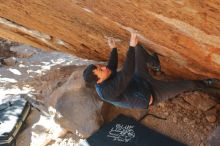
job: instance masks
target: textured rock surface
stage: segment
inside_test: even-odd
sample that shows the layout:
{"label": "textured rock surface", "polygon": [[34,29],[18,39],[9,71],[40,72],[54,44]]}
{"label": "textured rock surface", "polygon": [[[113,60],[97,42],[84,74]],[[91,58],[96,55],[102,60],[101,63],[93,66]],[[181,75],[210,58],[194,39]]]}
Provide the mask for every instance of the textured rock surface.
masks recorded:
{"label": "textured rock surface", "polygon": [[166,73],[177,77],[188,78],[202,78],[211,77],[220,78],[220,14],[220,2],[217,0],[197,1],[187,0],[172,0],[156,1],[152,0],[146,1],[140,0],[134,0],[122,1],[114,0],[110,1],[106,0],[98,0],[94,1],[90,0],[61,0],[63,1],[55,0],[16,0],[4,1],[2,0],[0,4],[0,37],[2,37],[21,42],[31,44],[37,48],[52,49],[71,53],[84,58],[99,60],[106,60],[110,50],[105,43],[106,37],[112,36],[120,42],[120,58],[121,62],[124,58],[129,37],[129,31],[133,30],[137,30],[142,43],[147,47],[156,52],[160,55],[160,59],[162,63],[162,70]]}
{"label": "textured rock surface", "polygon": [[209,95],[205,94],[201,94],[200,92],[196,91],[195,90],[194,94],[188,93],[185,94],[184,100],[191,104],[193,106],[201,110],[206,111],[215,106],[216,104],[217,106],[217,102],[215,100],[211,99]]}

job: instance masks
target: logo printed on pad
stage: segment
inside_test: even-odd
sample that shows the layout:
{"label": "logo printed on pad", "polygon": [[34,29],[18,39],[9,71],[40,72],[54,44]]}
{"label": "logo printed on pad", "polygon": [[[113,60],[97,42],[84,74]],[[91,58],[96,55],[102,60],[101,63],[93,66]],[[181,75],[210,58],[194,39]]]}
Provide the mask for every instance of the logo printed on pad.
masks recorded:
{"label": "logo printed on pad", "polygon": [[127,142],[128,142],[133,138],[135,137],[134,126],[130,125],[116,124],[115,127],[112,127],[107,136],[108,137],[114,138],[113,139],[114,141]]}

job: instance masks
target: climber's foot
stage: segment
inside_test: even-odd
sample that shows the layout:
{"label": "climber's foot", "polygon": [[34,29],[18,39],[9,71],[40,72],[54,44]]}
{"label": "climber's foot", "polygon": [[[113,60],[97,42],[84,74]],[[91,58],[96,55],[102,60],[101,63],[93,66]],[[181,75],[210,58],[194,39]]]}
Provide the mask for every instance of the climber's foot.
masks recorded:
{"label": "climber's foot", "polygon": [[219,80],[217,79],[212,78],[208,79],[205,79],[201,81],[207,86],[212,86],[216,84],[217,83],[219,83]]}

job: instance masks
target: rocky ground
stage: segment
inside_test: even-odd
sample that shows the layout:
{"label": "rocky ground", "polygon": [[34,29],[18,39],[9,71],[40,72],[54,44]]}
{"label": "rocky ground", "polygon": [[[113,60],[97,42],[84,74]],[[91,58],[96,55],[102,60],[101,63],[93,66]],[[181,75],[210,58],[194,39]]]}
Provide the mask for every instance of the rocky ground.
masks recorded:
{"label": "rocky ground", "polygon": [[[18,44],[3,40],[0,40],[0,55],[1,59],[0,70],[0,93],[1,97],[6,97],[10,94],[28,93],[32,93],[36,94],[38,100],[42,100],[51,94],[56,89],[62,85],[76,68],[76,66],[90,64],[90,61],[80,59],[70,55],[56,52],[45,52],[39,49],[33,48],[29,46]],[[192,146],[204,146],[209,135],[211,134],[218,124],[220,120],[220,102],[213,98],[203,93],[197,91],[182,94],[174,99],[161,103],[156,106],[150,107],[149,112],[160,117],[166,118],[166,120],[162,120],[151,116],[148,116],[141,121],[144,124],[154,129]],[[138,119],[146,112],[143,110],[132,110],[117,108],[105,103],[102,109],[102,114],[105,121],[106,122],[110,121],[120,113],[133,116]],[[55,139],[48,144],[52,146],[75,145],[77,138],[72,133],[67,133],[63,137]],[[27,123],[32,123],[34,118],[32,116],[36,111],[34,110],[30,115]]]}

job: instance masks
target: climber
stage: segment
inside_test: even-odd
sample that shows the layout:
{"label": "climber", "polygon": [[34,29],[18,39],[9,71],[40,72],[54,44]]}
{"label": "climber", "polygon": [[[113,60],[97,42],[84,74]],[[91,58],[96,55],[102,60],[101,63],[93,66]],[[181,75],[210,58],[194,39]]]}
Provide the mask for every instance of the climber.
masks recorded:
{"label": "climber", "polygon": [[154,105],[161,101],[174,97],[179,94],[186,91],[202,90],[203,91],[210,91],[216,95],[220,95],[220,91],[219,93],[218,90],[208,90],[215,80],[210,79],[204,80],[189,80],[167,81],[163,81],[154,79],[150,74],[146,68],[150,68],[156,71],[160,71],[160,62],[158,58],[157,54],[150,54],[138,43],[137,34],[135,33],[131,33],[130,44],[127,53],[126,59],[121,70],[117,72],[118,60],[118,55],[117,50],[114,39],[109,39],[108,42],[109,45],[112,50],[107,66],[101,65],[97,65],[91,64],[84,70],[83,75],[86,84],[91,86],[95,86],[96,91],[102,100],[110,103],[116,106],[127,108],[148,108],[149,105]]}

